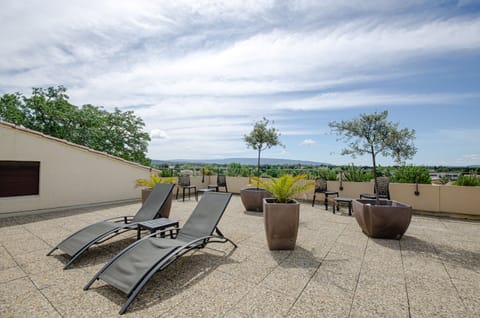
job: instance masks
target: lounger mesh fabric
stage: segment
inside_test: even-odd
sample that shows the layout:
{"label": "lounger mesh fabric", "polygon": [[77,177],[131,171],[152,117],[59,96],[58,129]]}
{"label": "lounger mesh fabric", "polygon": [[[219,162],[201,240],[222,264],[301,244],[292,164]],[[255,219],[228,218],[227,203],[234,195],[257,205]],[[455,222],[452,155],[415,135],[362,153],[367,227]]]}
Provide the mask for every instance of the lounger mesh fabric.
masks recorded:
{"label": "lounger mesh fabric", "polygon": [[65,266],[68,266],[80,255],[90,246],[99,241],[124,230],[137,229],[136,222],[151,220],[159,216],[160,211],[168,199],[172,194],[173,184],[158,184],[152,191],[152,192],[134,217],[130,223],[124,223],[121,219],[119,222],[103,221],[90,225],[82,229],[68,237],[51,250],[47,255],[50,255],[55,249],[59,249],[72,257],[71,261]]}
{"label": "lounger mesh fabric", "polygon": [[236,248],[236,244],[222,234],[217,226],[231,198],[231,193],[208,192],[204,195],[183,227],[174,238],[157,238],[155,233],[143,239],[132,244],[119,253],[96,274],[84,288],[86,291],[96,280],[101,279],[127,294],[128,299],[118,313],[123,314],[145,285],[155,273],[164,269],[181,256],[191,250],[204,247],[209,243],[230,243]]}
{"label": "lounger mesh fabric", "polygon": [[64,241],[56,247],[72,257],[79,251],[94,238],[101,236],[105,233],[109,232],[120,227],[124,225],[123,223],[105,222],[99,222],[86,227],[78,232],[67,240]]}
{"label": "lounger mesh fabric", "polygon": [[149,237],[137,243],[134,248],[128,250],[102,273],[99,278],[128,294],[133,290],[138,282],[156,264],[160,262],[176,250],[194,240],[211,235],[215,229],[230,199],[231,195],[219,195],[219,193],[206,193],[204,197],[200,201],[185,224],[179,232],[176,239]]}

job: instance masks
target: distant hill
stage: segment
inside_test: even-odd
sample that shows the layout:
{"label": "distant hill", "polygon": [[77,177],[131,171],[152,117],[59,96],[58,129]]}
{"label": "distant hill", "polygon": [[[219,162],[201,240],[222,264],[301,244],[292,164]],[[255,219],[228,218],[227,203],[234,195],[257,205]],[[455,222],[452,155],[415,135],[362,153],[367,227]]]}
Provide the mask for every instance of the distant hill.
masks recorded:
{"label": "distant hill", "polygon": [[[156,165],[163,164],[213,164],[224,165],[232,163],[239,163],[243,165],[251,165],[255,166],[257,163],[257,158],[227,158],[223,159],[183,159],[161,160],[152,160],[152,164]],[[331,164],[312,161],[298,160],[285,159],[269,158],[261,158],[261,165],[302,165],[323,166],[325,165],[330,166]]]}

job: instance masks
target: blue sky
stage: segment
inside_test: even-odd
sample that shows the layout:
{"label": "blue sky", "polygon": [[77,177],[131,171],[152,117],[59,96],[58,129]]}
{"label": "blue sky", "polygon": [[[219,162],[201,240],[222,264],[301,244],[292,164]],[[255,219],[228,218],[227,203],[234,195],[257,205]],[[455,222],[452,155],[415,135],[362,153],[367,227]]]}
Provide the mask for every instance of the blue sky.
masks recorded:
{"label": "blue sky", "polygon": [[[276,147],[263,153],[265,157],[309,160],[338,164],[370,165],[369,157],[352,158],[339,155],[344,145],[330,131],[327,123],[356,117],[362,113],[389,110],[389,120],[416,131],[417,155],[407,163],[422,165],[480,165],[480,1],[414,1],[357,1],[353,0],[317,1],[19,1],[2,0],[0,14],[0,93],[19,91],[29,95],[32,87],[66,86],[72,103],[81,105],[89,103],[111,109],[133,110],[142,117],[152,138],[148,155],[154,159],[199,159],[255,156],[255,152],[245,146],[242,136],[250,131],[253,123],[264,116],[275,121],[285,148]],[[393,164],[389,158],[379,158],[381,165]]]}

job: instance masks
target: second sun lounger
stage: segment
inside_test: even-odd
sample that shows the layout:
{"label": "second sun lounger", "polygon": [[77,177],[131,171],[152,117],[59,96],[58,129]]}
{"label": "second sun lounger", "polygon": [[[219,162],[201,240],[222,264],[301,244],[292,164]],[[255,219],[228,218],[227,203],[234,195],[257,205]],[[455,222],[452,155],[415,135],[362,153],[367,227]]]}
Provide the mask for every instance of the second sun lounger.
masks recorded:
{"label": "second sun lounger", "polygon": [[102,280],[125,293],[129,298],[120,310],[120,314],[124,313],[143,287],[155,273],[164,269],[181,256],[191,250],[203,248],[209,243],[217,242],[222,243],[230,242],[233,246],[237,247],[231,240],[227,238],[218,230],[217,226],[231,198],[231,193],[209,192],[204,194],[184,226],[179,230],[176,236],[168,238],[157,238],[155,233],[132,244],[119,253],[96,274],[84,288],[86,291],[97,280]]}

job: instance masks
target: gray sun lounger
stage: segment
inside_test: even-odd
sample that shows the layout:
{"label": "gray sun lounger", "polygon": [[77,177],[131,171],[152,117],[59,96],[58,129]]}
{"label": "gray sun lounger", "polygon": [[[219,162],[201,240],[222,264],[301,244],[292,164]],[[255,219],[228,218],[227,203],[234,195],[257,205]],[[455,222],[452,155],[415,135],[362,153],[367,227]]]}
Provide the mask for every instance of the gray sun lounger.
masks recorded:
{"label": "gray sun lounger", "polygon": [[129,230],[138,230],[137,223],[158,218],[161,210],[165,205],[168,199],[172,194],[174,184],[157,184],[154,188],[149,196],[135,216],[126,216],[109,219],[90,225],[74,233],[66,238],[52,249],[47,255],[51,255],[56,249],[60,249],[71,257],[64,267],[65,270],[86,251],[93,245],[101,243],[117,235]]}
{"label": "gray sun lounger", "polygon": [[202,197],[184,226],[173,236],[165,238],[157,238],[155,233],[133,243],[118,254],[95,275],[83,289],[87,290],[97,280],[101,279],[126,294],[129,298],[118,313],[123,314],[144,286],[155,273],[164,269],[181,256],[191,250],[203,248],[209,243],[223,243],[230,242],[236,249],[237,245],[222,235],[217,226],[231,198],[231,193],[207,192]]}

